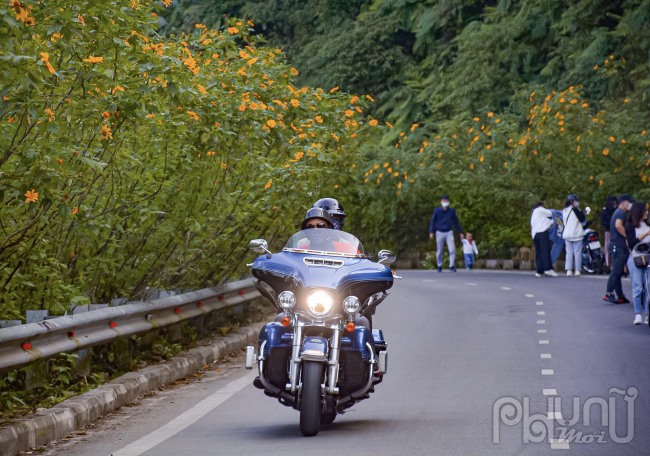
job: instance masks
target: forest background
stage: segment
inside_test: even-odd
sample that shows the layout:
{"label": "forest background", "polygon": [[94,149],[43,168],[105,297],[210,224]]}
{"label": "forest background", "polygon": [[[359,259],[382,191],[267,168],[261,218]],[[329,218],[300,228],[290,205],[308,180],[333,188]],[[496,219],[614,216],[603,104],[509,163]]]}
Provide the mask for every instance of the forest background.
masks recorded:
{"label": "forest background", "polygon": [[650,0],[619,1],[325,0],[203,0],[27,1],[5,1],[0,8],[0,319],[21,318],[25,310],[43,308],[62,314],[72,303],[105,302],[117,296],[143,297],[148,287],[197,288],[240,277],[250,256],[245,246],[250,238],[264,237],[277,247],[295,228],[305,210],[319,197],[335,196],[344,203],[348,216],[346,229],[360,236],[369,252],[391,247],[401,254],[431,250],[427,224],[442,192],[450,195],[466,230],[474,232],[485,256],[508,257],[517,247],[530,245],[529,220],[532,203],[541,200],[560,209],[568,193],[577,193],[584,204],[599,210],[607,195],[625,192],[648,201],[650,139],[646,131],[650,104]]}

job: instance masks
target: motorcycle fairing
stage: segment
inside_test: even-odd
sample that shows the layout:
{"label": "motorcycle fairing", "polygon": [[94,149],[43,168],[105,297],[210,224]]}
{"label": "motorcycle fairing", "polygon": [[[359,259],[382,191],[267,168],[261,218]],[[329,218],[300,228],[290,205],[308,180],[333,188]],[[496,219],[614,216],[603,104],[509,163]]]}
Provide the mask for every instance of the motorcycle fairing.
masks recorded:
{"label": "motorcycle fairing", "polygon": [[265,340],[263,355],[265,358],[269,356],[272,350],[278,348],[291,349],[292,345],[293,336],[291,327],[285,327],[277,322],[271,322],[264,325],[259,334],[259,346],[261,347]]}
{"label": "motorcycle fairing", "polygon": [[374,344],[373,335],[370,329],[363,326],[357,326],[352,333],[346,332],[341,338],[341,351],[350,351],[359,352],[363,361],[367,362],[373,357],[369,351],[367,344],[374,348]]}
{"label": "motorcycle fairing", "polygon": [[335,290],[341,290],[347,295],[356,295],[362,302],[370,296],[376,293],[387,290],[393,286],[393,276],[391,270],[385,266],[366,259],[354,258],[340,258],[342,265],[336,268],[316,265],[308,265],[304,262],[304,258],[318,258],[319,256],[307,253],[279,252],[268,258],[264,255],[257,258],[253,263],[252,274],[258,279],[272,287],[277,294],[285,290],[295,290],[299,288],[325,288]]}

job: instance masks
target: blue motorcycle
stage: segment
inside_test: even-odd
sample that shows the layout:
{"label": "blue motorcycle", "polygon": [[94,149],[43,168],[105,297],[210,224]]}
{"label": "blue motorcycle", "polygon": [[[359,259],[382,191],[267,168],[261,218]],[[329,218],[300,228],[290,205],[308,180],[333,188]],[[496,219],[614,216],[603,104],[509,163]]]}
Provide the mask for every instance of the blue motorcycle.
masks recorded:
{"label": "blue motorcycle", "polygon": [[249,242],[250,249],[263,255],[257,258],[251,266],[260,293],[277,307],[278,314],[274,322],[267,323],[260,332],[257,356],[253,346],[248,346],[246,367],[251,369],[256,362],[260,373],[253,383],[268,396],[276,398],[284,405],[292,407],[300,412],[300,432],[307,437],[318,434],[321,424],[330,424],[355,403],[368,398],[387,371],[387,345],[380,330],[372,329],[372,317],[378,304],[384,300],[393,283],[393,273],[387,265],[395,261],[395,255],[388,251],[379,251],[378,262],[371,261],[365,253],[359,240],[349,233],[328,229],[307,229],[294,234],[280,253],[271,253],[265,240],[259,239]]}

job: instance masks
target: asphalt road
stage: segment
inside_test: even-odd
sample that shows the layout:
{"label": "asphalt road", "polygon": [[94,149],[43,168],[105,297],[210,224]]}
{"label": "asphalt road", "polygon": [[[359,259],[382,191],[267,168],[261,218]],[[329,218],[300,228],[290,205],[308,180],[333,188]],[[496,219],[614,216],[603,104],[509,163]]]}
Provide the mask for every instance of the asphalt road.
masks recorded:
{"label": "asphalt road", "polygon": [[[537,455],[558,454],[585,455],[650,455],[650,327],[633,325],[632,305],[616,305],[602,302],[606,276],[535,278],[532,273],[488,271],[465,272],[399,271],[404,279],[396,282],[390,297],[379,306],[374,325],[383,329],[389,345],[389,372],[370,399],[357,404],[315,437],[303,438],[298,429],[299,412],[286,408],[251,385],[255,372],[243,370],[243,356],[209,367],[202,376],[147,397],[52,446],[41,454],[52,455],[265,455]],[[631,297],[629,280],[624,280],[624,288]]]}

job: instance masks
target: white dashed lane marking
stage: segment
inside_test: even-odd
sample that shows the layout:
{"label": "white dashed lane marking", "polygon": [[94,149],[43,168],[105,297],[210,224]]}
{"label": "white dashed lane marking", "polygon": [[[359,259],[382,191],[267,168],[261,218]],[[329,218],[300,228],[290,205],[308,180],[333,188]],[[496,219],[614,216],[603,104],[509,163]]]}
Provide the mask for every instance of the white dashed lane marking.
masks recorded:
{"label": "white dashed lane marking", "polygon": [[551,447],[551,449],[570,449],[568,440],[564,439],[550,439]]}
{"label": "white dashed lane marking", "polygon": [[[552,450],[565,450],[570,449],[569,443],[567,439],[548,439]],[[561,411],[556,411],[553,405],[549,403],[549,409],[547,412],[547,418],[550,420],[556,420],[558,421],[563,419]],[[558,396],[557,389],[555,388],[543,388],[542,392],[544,396]],[[541,375],[545,377],[554,376],[554,369],[546,368],[541,369]],[[541,353],[540,358],[544,360],[553,358],[550,353]],[[538,340],[539,345],[549,345],[551,340],[545,339]],[[546,320],[544,319],[536,319],[536,325],[546,325]],[[537,335],[547,334],[547,329],[537,329]],[[546,315],[545,311],[536,311],[536,315],[539,317],[543,317]],[[545,302],[541,301],[536,301],[536,306],[543,306]],[[531,294],[525,294],[525,297],[530,298],[535,296]]]}

